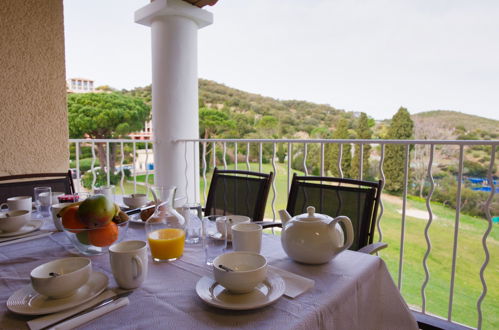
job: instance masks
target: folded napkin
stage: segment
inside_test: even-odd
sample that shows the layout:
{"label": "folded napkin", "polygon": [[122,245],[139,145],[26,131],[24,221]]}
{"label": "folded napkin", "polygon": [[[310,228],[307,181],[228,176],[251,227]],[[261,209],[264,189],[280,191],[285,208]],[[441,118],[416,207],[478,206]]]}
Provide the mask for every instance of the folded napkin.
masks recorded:
{"label": "folded napkin", "polygon": [[74,318],[68,320],[55,326],[50,328],[50,330],[68,330],[73,329],[91,321],[102,316],[103,315],[120,308],[125,306],[129,304],[129,300],[128,297],[124,297],[118,299],[115,301],[97,309],[90,312]]}
{"label": "folded napkin", "polygon": [[315,281],[279,268],[274,267],[269,265],[269,269],[280,275],[283,279],[285,283],[285,290],[284,295],[285,295],[291,298],[295,298],[315,286]]}
{"label": "folded napkin", "polygon": [[47,236],[52,234],[52,232],[50,231],[36,231],[36,232],[23,235],[19,236],[11,237],[0,239],[0,246],[5,246],[11,244],[27,241]]}
{"label": "folded napkin", "polygon": [[70,309],[36,318],[27,322],[28,326],[31,330],[38,330],[44,328],[60,321],[64,319],[96,304],[99,302],[111,297],[115,296],[117,294],[112,290],[108,289],[103,292],[99,295],[93,299],[83,304]]}

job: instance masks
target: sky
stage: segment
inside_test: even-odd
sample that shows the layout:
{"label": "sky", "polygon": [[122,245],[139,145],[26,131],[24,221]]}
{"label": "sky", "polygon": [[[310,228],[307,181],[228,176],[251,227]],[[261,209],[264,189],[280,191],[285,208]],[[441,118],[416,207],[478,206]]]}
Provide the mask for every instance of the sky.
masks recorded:
{"label": "sky", "polygon": [[[203,7],[214,14],[214,23],[200,30],[198,36],[198,77],[215,81],[237,89],[283,100],[294,99],[330,105],[339,109],[364,112],[376,119],[390,119],[400,106],[404,106],[412,113],[434,110],[453,110],[499,120],[499,1],[492,0],[290,0],[221,0],[214,6]],[[68,78],[81,77],[95,80],[96,85],[107,85],[120,89],[146,86],[151,83],[151,61],[150,28],[134,23],[134,11],[148,4],[150,0],[64,0],[66,52],[66,73]]]}

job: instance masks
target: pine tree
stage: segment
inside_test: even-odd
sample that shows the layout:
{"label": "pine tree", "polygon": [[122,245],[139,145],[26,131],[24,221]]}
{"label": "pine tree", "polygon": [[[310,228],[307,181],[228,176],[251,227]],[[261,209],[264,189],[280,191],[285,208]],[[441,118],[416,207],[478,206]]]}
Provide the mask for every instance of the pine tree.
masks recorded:
{"label": "pine tree", "polygon": [[[332,176],[340,177],[340,175],[337,166],[339,151],[339,144],[328,144],[325,149],[325,165],[326,169],[330,172]],[[351,153],[351,144],[343,144],[342,155],[341,167],[343,172],[343,177],[347,178],[351,178],[351,162],[352,158]],[[336,128],[332,134],[332,139],[346,139],[350,138],[348,130],[348,120],[345,118],[341,119]]]}
{"label": "pine tree", "polygon": [[[357,121],[355,130],[357,139],[371,139],[373,134],[372,130],[369,126],[369,122],[368,117],[365,113],[361,113]],[[351,171],[352,175],[352,178],[360,178],[359,174],[360,154],[360,145],[356,144],[355,147],[354,157],[352,163],[352,167]],[[369,168],[369,160],[371,145],[365,144],[363,147],[363,178],[366,178]]]}
{"label": "pine tree", "polygon": [[[386,145],[386,154],[383,168],[386,178],[386,182],[385,189],[392,192],[401,192],[404,185],[405,146],[401,145]],[[414,125],[409,113],[406,108],[401,107],[393,117],[390,125],[388,131],[387,139],[412,139],[413,137]]]}

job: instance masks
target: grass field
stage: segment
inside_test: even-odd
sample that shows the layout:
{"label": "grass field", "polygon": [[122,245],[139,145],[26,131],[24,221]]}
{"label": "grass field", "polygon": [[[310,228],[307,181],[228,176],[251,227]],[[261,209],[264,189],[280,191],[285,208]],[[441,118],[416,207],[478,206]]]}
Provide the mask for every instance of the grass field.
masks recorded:
{"label": "grass field", "polygon": [[[482,286],[479,275],[481,267],[486,257],[482,245],[482,237],[489,225],[484,219],[461,214],[458,235],[458,243],[452,317],[453,321],[476,327],[478,318],[477,301],[482,293]],[[449,303],[455,220],[455,210],[433,203],[432,210],[436,216],[429,230],[431,249],[427,262],[430,278],[424,293],[426,298],[426,312],[447,318]],[[405,226],[404,257],[402,267],[401,292],[408,304],[419,310],[422,305],[422,288],[425,278],[423,259],[427,249],[424,233],[429,217],[419,218],[407,215]],[[390,245],[379,254],[385,260],[396,285],[399,281],[399,263],[401,240],[402,217],[400,213],[401,207],[401,198],[384,194],[383,203],[384,209],[381,221],[382,240]],[[482,304],[482,329],[499,329],[499,262],[499,224],[495,224],[487,241],[490,256],[490,260],[485,273],[487,284],[487,294]],[[276,211],[286,207],[287,193],[287,171],[285,166],[277,164],[277,174],[275,184],[276,196],[271,188],[266,210],[266,218],[273,219],[272,203]],[[425,201],[409,200],[406,209],[426,211]],[[263,164],[262,172],[272,172],[272,165]],[[125,189],[129,193],[133,191],[133,183],[127,183]],[[201,202],[203,203],[204,182],[201,177]],[[258,171],[258,164],[251,164],[251,170]],[[137,181],[145,182],[145,176],[138,176]],[[137,185],[138,191],[145,191],[145,187]],[[246,169],[246,164],[239,164],[239,169]],[[153,183],[153,175],[149,175],[148,182]],[[212,178],[209,173],[206,178]]]}

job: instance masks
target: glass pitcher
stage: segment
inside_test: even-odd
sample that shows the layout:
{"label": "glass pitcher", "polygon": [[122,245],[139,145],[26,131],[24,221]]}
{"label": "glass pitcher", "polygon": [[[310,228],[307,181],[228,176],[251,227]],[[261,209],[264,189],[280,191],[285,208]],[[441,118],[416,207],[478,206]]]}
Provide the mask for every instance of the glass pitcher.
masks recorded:
{"label": "glass pitcher", "polygon": [[173,207],[173,201],[175,197],[176,187],[160,187],[156,186],[151,189],[154,198],[156,207],[154,212],[147,220],[145,226],[146,233],[153,261],[156,262],[168,262],[176,260],[182,256],[184,248],[186,222],[183,216],[176,211]]}

